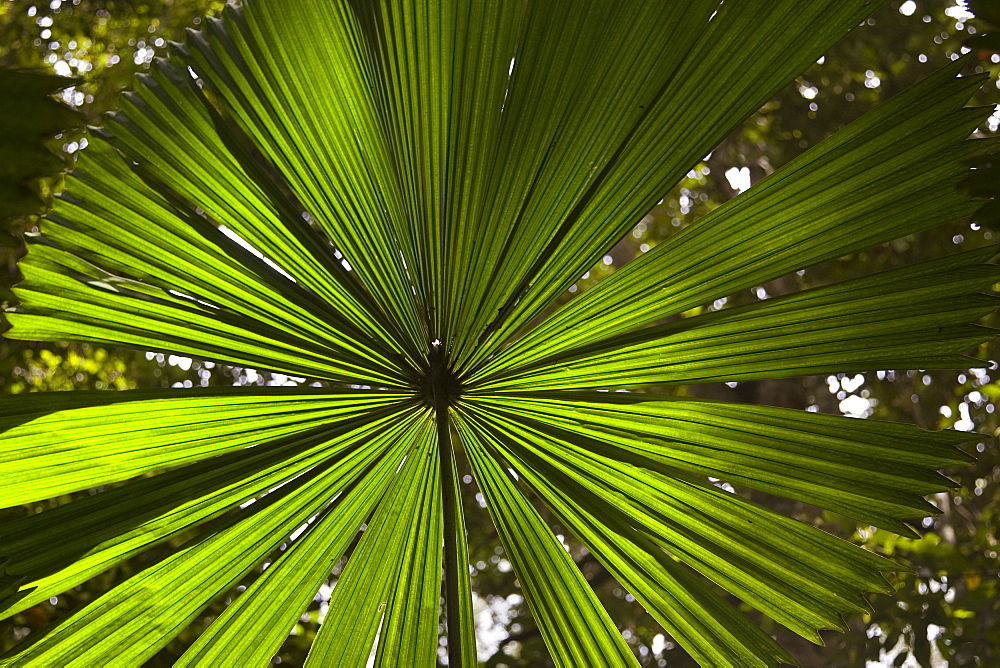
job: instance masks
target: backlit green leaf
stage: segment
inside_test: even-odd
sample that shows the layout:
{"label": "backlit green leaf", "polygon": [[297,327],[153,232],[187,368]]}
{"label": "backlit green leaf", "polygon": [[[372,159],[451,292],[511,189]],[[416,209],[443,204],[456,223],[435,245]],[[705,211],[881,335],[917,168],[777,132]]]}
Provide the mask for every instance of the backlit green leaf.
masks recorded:
{"label": "backlit green leaf", "polygon": [[[952,485],[938,470],[970,459],[954,447],[969,435],[773,408],[680,398],[670,386],[887,369],[966,368],[991,331],[976,324],[996,310],[994,248],[980,249],[729,308],[695,309],[801,269],[968,216],[977,207],[955,189],[993,144],[967,138],[991,111],[964,107],[984,77],[959,77],[969,60],[960,58],[832,136],[572,300],[565,292],[720,141],[875,9],[867,0],[528,1],[245,0],[169,47],[89,139],[50,214],[30,237],[8,338],[120,345],[282,375],[295,386],[17,394],[0,398],[0,500],[31,510],[0,528],[0,609],[10,617],[106,572],[129,575],[0,659],[0,665],[139,665],[181,636],[179,665],[267,666],[313,601],[328,597],[308,665],[385,666],[478,665],[464,498],[478,491],[554,665],[637,665],[639,660],[573,559],[589,554],[699,663],[710,666],[774,666],[795,661],[768,633],[774,621],[810,640],[869,608],[864,593],[892,591],[884,574],[902,566],[747,499],[746,489],[816,506],[901,535],[913,532],[906,522],[937,512],[924,498]],[[741,611],[752,608],[767,618],[761,627]]]}

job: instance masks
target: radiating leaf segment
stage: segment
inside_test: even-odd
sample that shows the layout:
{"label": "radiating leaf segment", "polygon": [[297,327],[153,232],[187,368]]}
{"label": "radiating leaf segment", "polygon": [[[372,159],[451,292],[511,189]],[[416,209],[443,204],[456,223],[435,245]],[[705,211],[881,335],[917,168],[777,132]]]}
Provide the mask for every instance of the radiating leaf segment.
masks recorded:
{"label": "radiating leaf segment", "polygon": [[9,506],[97,487],[98,491],[0,528],[0,554],[20,588],[0,603],[12,615],[166,540],[189,537],[174,555],[127,580],[3,659],[3,665],[137,664],[152,657],[220,595],[234,600],[178,661],[266,666],[319,588],[346,556],[308,664],[434,665],[443,611],[449,666],[477,665],[460,474],[468,470],[481,492],[540,632],[557,665],[636,665],[631,650],[540,511],[542,504],[694,657],[705,665],[770,666],[795,660],[725,598],[728,593],[810,640],[867,606],[861,592],[891,590],[883,574],[900,566],[710,484],[719,479],[834,511],[891,531],[910,532],[903,520],[935,512],[923,497],[951,486],[936,470],[968,460],[955,446],[969,436],[781,409],[685,399],[654,389],[668,385],[882,369],[968,366],[967,351],[991,335],[974,323],[996,307],[984,291],[1000,278],[987,248],[736,308],[678,319],[687,310],[796,270],[961,217],[975,209],[953,187],[990,143],[965,139],[989,111],[962,108],[982,77],[957,78],[962,59],[843,130],[556,311],[550,305],[718,141],[873,9],[865,0],[697,2],[327,2],[247,0],[157,62],[93,138],[25,260],[9,337],[128,345],[302,377],[300,387],[47,394],[2,398],[1,495]]}

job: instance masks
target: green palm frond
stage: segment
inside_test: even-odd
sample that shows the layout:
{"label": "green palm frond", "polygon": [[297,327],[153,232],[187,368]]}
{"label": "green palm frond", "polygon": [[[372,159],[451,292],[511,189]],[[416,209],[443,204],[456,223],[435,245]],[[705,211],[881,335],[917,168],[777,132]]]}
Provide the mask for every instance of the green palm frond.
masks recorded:
{"label": "green palm frond", "polygon": [[449,666],[477,666],[461,475],[471,472],[555,665],[636,665],[637,659],[546,519],[553,516],[701,664],[771,667],[796,661],[731,601],[731,597],[810,640],[868,606],[863,593],[892,591],[885,575],[901,565],[716,487],[716,479],[816,506],[892,532],[913,533],[905,521],[937,512],[923,497],[952,487],[937,470],[969,461],[955,446],[969,435],[789,410],[673,397],[657,386],[883,369],[967,367],[968,351],[993,335],[975,323],[996,309],[994,249],[976,250],[742,306],[690,315],[691,309],[791,272],[970,215],[976,207],[955,188],[991,143],[966,139],[990,111],[964,108],[983,77],[960,77],[962,58],[839,132],[560,308],[552,307],[704,154],[874,9],[867,0],[696,2],[332,2],[245,0],[158,60],[91,139],[23,262],[9,339],[86,341],[189,356],[303,378],[299,387],[53,393],[0,397],[0,496],[7,507],[93,489],[92,493],[0,527],[1,613],[13,615],[170,540],[181,546],[3,657],[2,665],[138,665],[150,659],[224,594],[233,600],[178,660],[180,665],[267,665],[338,562],[340,573],[307,665],[435,666],[443,616]]}

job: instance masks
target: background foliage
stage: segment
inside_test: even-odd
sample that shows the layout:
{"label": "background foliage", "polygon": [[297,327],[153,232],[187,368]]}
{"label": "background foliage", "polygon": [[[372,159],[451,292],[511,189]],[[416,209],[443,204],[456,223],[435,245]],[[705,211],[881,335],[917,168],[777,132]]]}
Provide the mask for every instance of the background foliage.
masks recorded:
{"label": "background foliage", "polygon": [[[881,660],[886,665],[1000,665],[1000,604],[997,529],[1000,512],[1000,461],[992,438],[1000,434],[1000,421],[995,408],[1000,386],[996,371],[930,371],[819,377],[673,389],[697,397],[732,400],[915,423],[929,429],[951,427],[983,434],[976,464],[950,473],[962,486],[951,496],[934,499],[944,513],[920,527],[921,539],[902,538],[757,492],[738,491],[826,530],[883,550],[913,567],[913,573],[898,577],[895,597],[872,595],[874,615],[849,619],[848,634],[825,633],[826,649],[819,649],[787,632],[778,640],[806,665],[855,665]],[[583,290],[860,115],[926,75],[960,52],[967,39],[977,52],[977,68],[1000,73],[1000,53],[993,42],[980,38],[989,25],[952,0],[891,1],[735,132],[651,212],[622,243],[571,290]],[[0,67],[43,67],[58,74],[83,77],[85,82],[61,94],[95,124],[136,72],[144,70],[166,43],[224,4],[215,0],[76,1],[43,3],[8,0],[0,5]],[[0,339],[0,391],[8,393],[49,390],[290,383],[288,378],[179,358],[76,344],[28,344]],[[489,666],[544,665],[548,659],[481,501],[469,497],[469,526],[480,639],[480,656]],[[895,241],[726,298],[729,304],[745,303],[995,242],[996,229],[966,221]],[[646,665],[688,665],[689,660],[591,557],[573,545],[582,567],[613,618],[627,625],[626,635]],[[183,535],[79,587],[0,624],[0,650],[91,599],[184,541]],[[325,610],[323,591],[275,661],[299,666]],[[219,600],[186,632],[159,654],[152,664],[169,665],[226,604]],[[13,281],[17,247],[8,247],[1,266],[7,286]],[[69,161],[84,142],[80,136],[65,136],[57,144]],[[997,104],[1000,89],[992,85],[979,93],[979,104]],[[998,132],[1000,110],[981,128],[984,134]],[[995,342],[980,355],[998,359]],[[22,507],[14,513],[31,514],[42,507]]]}

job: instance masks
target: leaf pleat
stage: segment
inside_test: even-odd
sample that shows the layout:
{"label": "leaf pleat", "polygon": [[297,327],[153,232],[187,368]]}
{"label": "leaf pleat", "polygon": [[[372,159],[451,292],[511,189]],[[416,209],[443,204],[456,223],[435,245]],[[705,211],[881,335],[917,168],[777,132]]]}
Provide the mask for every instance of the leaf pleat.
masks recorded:
{"label": "leaf pleat", "polygon": [[434,665],[437,659],[442,581],[443,539],[442,491],[438,452],[440,445],[434,435],[425,434],[426,442],[422,448],[414,450],[414,456],[426,459],[420,463],[419,484],[414,502],[409,507],[409,522],[399,537],[405,542],[399,565],[399,576],[394,588],[388,593],[389,601],[380,632],[375,666],[390,668],[400,665]]}
{"label": "leaf pleat", "polygon": [[[445,524],[445,554],[454,553],[454,563],[450,564],[446,561],[444,567],[455,569],[454,578],[456,586],[451,599],[445,598],[445,606],[455,605],[457,609],[450,611],[446,628],[449,653],[449,657],[454,656],[453,649],[457,644],[459,648],[461,668],[476,668],[479,664],[477,658],[476,625],[473,604],[467,531],[461,500],[462,496],[459,481],[455,451],[449,444],[446,455],[449,461],[443,465],[451,467],[451,503],[445,505],[445,510],[450,504],[452,511],[451,531],[449,534],[447,520]],[[458,628],[453,628],[452,619],[457,622]]]}
{"label": "leaf pleat", "polygon": [[548,463],[549,478],[561,471],[567,482],[561,485],[583,504],[595,504],[643,532],[670,553],[749,604],[808,639],[819,643],[819,628],[843,629],[842,613],[868,610],[861,591],[891,591],[880,571],[901,569],[897,564],[799,522],[767,510],[733,494],[676,473],[670,476],[604,455],[598,443],[570,434],[544,434],[506,419],[479,414],[485,421],[517,441],[519,452]]}
{"label": "leaf pleat", "polygon": [[499,67],[509,77],[502,102],[489,111],[499,114],[498,134],[491,138],[490,183],[485,192],[471,192],[472,224],[465,224],[455,262],[451,318],[459,335],[455,352],[459,360],[471,353],[475,339],[513,290],[524,273],[536,270],[533,260],[555,234],[565,235],[581,212],[576,210],[577,201],[587,196],[612,165],[665,80],[671,76],[716,2],[691,2],[682,13],[657,3],[525,3],[517,47]]}
{"label": "leaf pleat", "polygon": [[[199,536],[162,561],[140,572],[44,633],[32,637],[16,657],[17,665],[91,666],[95,664],[136,665],[150,658],[196,617],[204,607],[230,589],[312,517],[324,510],[336,496],[360,477],[374,464],[379,471],[395,471],[399,461],[384,456],[392,441],[378,438],[340,460],[326,463],[271,491],[244,511],[235,514],[210,533]],[[373,472],[372,477],[377,481],[382,477]]]}
{"label": "leaf pleat", "polygon": [[[94,140],[69,181],[74,195],[57,200],[42,243],[33,243],[21,268],[25,279],[15,290],[26,312],[8,315],[15,328],[9,336],[49,339],[83,338],[164,349],[301,375],[397,384],[401,382],[400,360],[387,345],[369,337],[351,323],[356,314],[346,317],[332,311],[329,304],[282,275],[206,221],[192,214],[186,218],[132,173],[125,161],[99,139]],[[127,203],[118,202],[113,195],[125,187],[135,194]],[[103,321],[103,327],[92,327],[94,320]]]}
{"label": "leaf pleat", "polygon": [[320,514],[312,518],[299,536],[294,535],[283,551],[264,572],[197,640],[175,665],[180,666],[216,665],[230,663],[245,666],[267,666],[336,564],[356,537],[361,526],[381,500],[413,439],[408,436],[398,439],[391,452],[384,455],[380,464]]}
{"label": "leaf pleat", "polygon": [[492,446],[516,468],[517,474],[544,500],[563,524],[579,538],[616,579],[632,593],[640,604],[695,658],[704,665],[747,666],[777,665],[778,660],[794,664],[794,659],[778,646],[774,640],[723,600],[717,590],[665,553],[648,538],[597,506],[590,505],[571,495],[559,484],[566,481],[558,472],[539,463],[529,466],[504,445],[505,438],[498,435],[492,439]]}
{"label": "leaf pleat", "polygon": [[982,77],[955,78],[964,61],[949,65],[838,132],[737,197],[632,262],[573,301],[498,356],[486,368],[508,368],[599,341],[613,342],[616,335],[763,283],[802,268],[967,215],[975,207],[954,188],[967,171],[966,159],[988,149],[989,141],[964,141],[990,110],[961,108],[982,82]]}
{"label": "leaf pleat", "polygon": [[327,613],[308,655],[306,665],[363,665],[368,661],[378,636],[376,662],[380,665],[433,665],[436,656],[441,582],[441,551],[440,481],[433,423],[429,420],[411,434],[413,441],[399,472],[365,529],[362,537],[335,585]]}
{"label": "leaf pleat", "polygon": [[463,283],[477,276],[481,266],[472,259],[482,244],[481,232],[491,232],[483,214],[486,196],[492,191],[494,172],[513,59],[526,10],[521,4],[494,0],[483,2],[431,3],[414,1],[358,3],[355,10],[369,50],[378,111],[393,159],[406,216],[402,221],[415,255],[416,266],[410,267],[417,291],[426,311],[432,335],[444,338],[449,332],[453,342],[459,328],[453,316],[464,301]]}
{"label": "leaf pleat", "polygon": [[993,337],[990,331],[972,324],[996,309],[996,297],[980,293],[1000,278],[1000,266],[982,263],[996,252],[985,248],[739,307],[699,315],[617,337],[614,345],[600,344],[521,372],[509,371],[495,381],[482,382],[481,389],[523,389],[538,390],[748,380],[824,373],[899,368],[959,368],[969,366],[965,351]]}
{"label": "leaf pleat", "polygon": [[52,405],[48,394],[11,395],[2,399],[13,415],[22,415],[24,420],[6,430],[0,443],[0,497],[6,505],[25,503],[122,480],[154,470],[177,466],[290,435],[302,435],[401,401],[405,396],[371,391],[341,392],[273,388],[269,391],[247,392],[220,391],[154,392],[141,391],[114,393],[89,393],[94,405],[37,413],[38,409]]}
{"label": "leaf pleat", "polygon": [[[283,3],[249,3],[239,11],[228,7],[221,19],[207,19],[205,31],[191,32],[186,45],[175,49],[211,93],[219,112],[231,118],[250,137],[262,156],[275,168],[314,222],[340,251],[382,309],[400,321],[412,347],[422,350],[428,341],[426,319],[419,311],[412,272],[417,265],[416,255],[405,227],[408,212],[403,204],[397,172],[375,103],[370,58],[354,9],[344,0],[321,4],[296,0]],[[305,33],[315,38],[304,43],[299,37]]]}
{"label": "leaf pleat", "polygon": [[900,520],[939,512],[922,497],[949,489],[955,485],[935,470],[967,462],[969,457],[953,446],[970,438],[962,432],[931,433],[909,425],[885,424],[778,409],[646,395],[575,394],[484,397],[474,403],[531,422],[539,432],[553,427],[609,444],[608,455],[665,472],[682,471],[722,480],[822,507],[898,533],[912,533]]}
{"label": "leaf pleat", "polygon": [[[139,76],[135,90],[123,94],[121,111],[109,116],[101,134],[135,163],[133,167],[154,189],[170,193],[174,204],[219,226],[261,254],[284,274],[292,276],[311,305],[324,310],[322,321],[335,320],[342,311],[355,323],[385,343],[393,343],[383,330],[385,314],[372,308],[353,275],[309,216],[287,193],[274,185],[274,173],[261,174],[259,164],[247,157],[245,136],[235,136],[232,122],[227,123],[204,98],[193,78],[170,62],[158,60],[148,74]],[[203,158],[195,162],[186,158],[193,153]],[[350,327],[340,318],[339,327]]]}
{"label": "leaf pleat", "polygon": [[457,416],[456,423],[478,483],[531,611],[556,666],[587,665],[595,661],[614,666],[637,665],[636,659],[566,550],[517,486],[514,480],[489,449],[488,435],[467,419]]}
{"label": "leaf pleat", "polygon": [[212,519],[305,472],[324,461],[337,459],[380,432],[397,433],[413,425],[414,415],[388,411],[384,416],[370,415],[340,422],[335,426],[270,441],[266,445],[242,449],[85,496],[37,514],[9,522],[0,529],[0,544],[13,572],[24,578],[19,594],[4,604],[3,613],[13,614],[63,592],[138,553]]}
{"label": "leaf pleat", "polygon": [[[680,9],[671,3],[636,2],[528,3],[522,47],[515,62],[504,110],[506,126],[492,207],[483,212],[483,225],[497,226],[503,237],[481,244],[490,257],[472,267],[497,268],[484,273],[476,292],[469,291],[466,304],[474,310],[465,349],[458,354],[459,367],[474,364],[519,329],[589,269],[703,157],[735,127],[875,8],[862,0],[801,3],[793,0],[749,0],[737,3],[691,2]],[[731,68],[732,52],[754,53],[737,68]],[[484,331],[492,333],[475,348],[476,338]]]}

